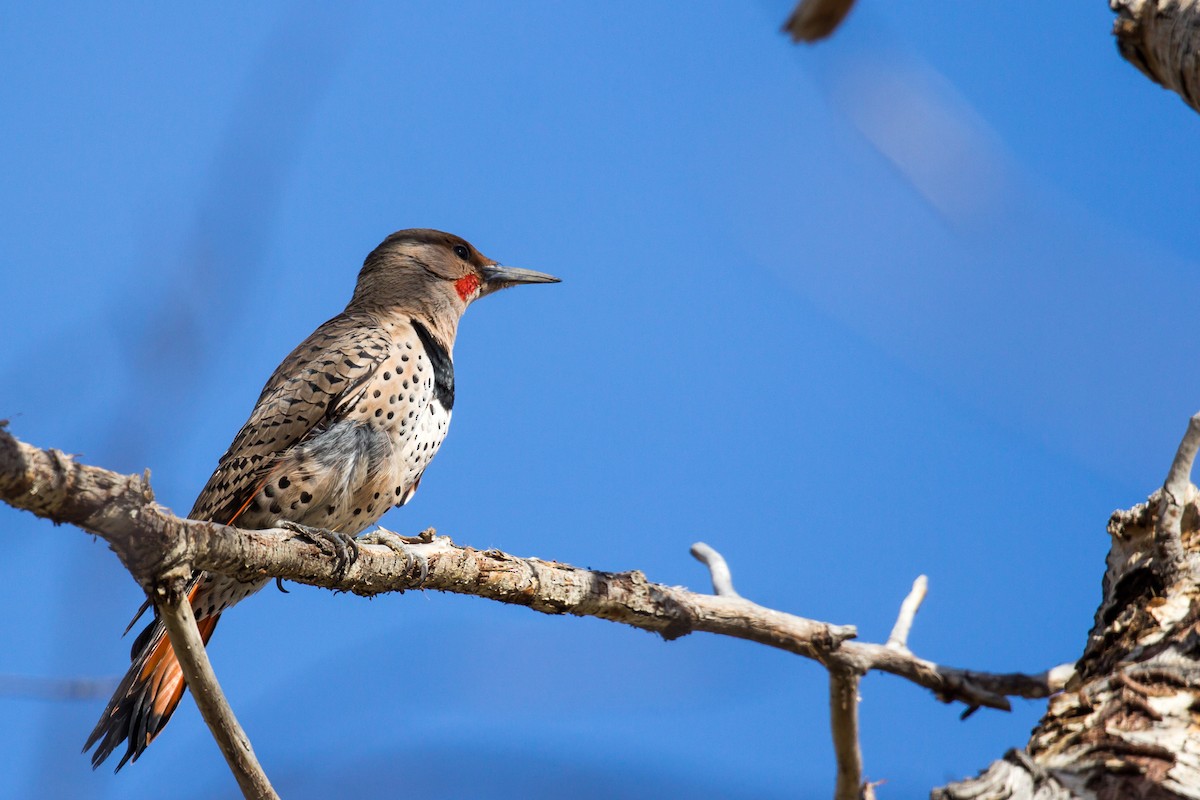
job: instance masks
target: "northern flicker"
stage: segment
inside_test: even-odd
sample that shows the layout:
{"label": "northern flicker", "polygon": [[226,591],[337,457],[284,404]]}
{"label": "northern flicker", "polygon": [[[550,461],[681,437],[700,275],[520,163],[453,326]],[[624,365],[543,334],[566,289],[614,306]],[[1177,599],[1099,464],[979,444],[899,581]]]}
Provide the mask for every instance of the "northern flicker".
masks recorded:
{"label": "northern flicker", "polygon": [[[498,265],[460,237],[434,230],[413,228],[392,234],[365,258],[353,296],[344,311],[319,327],[286,357],[268,380],[251,413],[197,499],[189,517],[255,530],[296,523],[353,537],[377,521],[387,509],[408,503],[447,433],[454,401],[453,347],[460,317],[473,300],[515,284],[558,282],[557,278],[537,272]],[[165,726],[187,687],[162,622],[156,619],[133,641],[130,667],[83,749],[98,745],[90,760],[96,768],[124,741],[127,747],[116,769],[137,758]],[[243,582],[203,571],[194,577],[189,594],[203,641],[207,643],[223,611],[262,588],[267,581]]]}

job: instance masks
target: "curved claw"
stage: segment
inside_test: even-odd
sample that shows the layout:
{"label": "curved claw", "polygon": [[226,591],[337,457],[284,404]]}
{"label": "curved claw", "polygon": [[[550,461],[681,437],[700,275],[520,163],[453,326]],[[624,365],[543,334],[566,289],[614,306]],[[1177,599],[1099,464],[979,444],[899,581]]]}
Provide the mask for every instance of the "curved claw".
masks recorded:
{"label": "curved claw", "polygon": [[354,537],[343,532],[311,527],[297,523],[285,521],[279,523],[278,527],[296,532],[303,539],[317,546],[325,553],[335,558],[335,571],[339,577],[343,577],[350,566],[357,561],[359,554],[358,544]]}
{"label": "curved claw", "polygon": [[430,542],[431,538],[423,535],[418,537],[406,537],[381,528],[359,537],[359,543],[375,544],[382,545],[405,558],[406,566],[406,571],[411,571],[414,567],[419,568],[420,581],[424,582],[429,573],[429,563],[427,557],[419,552],[413,552],[408,545]]}

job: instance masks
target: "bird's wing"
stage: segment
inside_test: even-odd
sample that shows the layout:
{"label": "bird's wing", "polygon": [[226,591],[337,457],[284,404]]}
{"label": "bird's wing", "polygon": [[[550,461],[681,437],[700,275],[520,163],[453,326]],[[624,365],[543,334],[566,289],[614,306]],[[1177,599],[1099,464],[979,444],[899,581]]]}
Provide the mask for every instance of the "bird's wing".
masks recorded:
{"label": "bird's wing", "polygon": [[[194,504],[189,518],[233,524],[261,489],[280,455],[321,429],[324,422],[359,400],[364,386],[387,353],[389,342],[382,330],[342,314],[324,323],[286,357],[265,385],[250,416],[229,447]],[[152,603],[146,600],[125,629],[126,635]],[[202,577],[198,572],[192,585]]]}
{"label": "bird's wing", "polygon": [[266,384],[247,422],[240,430],[197,499],[189,517],[232,525],[262,488],[280,456],[321,429],[327,421],[359,401],[367,383],[388,354],[391,341],[383,330],[342,314],[319,327],[282,362]]}

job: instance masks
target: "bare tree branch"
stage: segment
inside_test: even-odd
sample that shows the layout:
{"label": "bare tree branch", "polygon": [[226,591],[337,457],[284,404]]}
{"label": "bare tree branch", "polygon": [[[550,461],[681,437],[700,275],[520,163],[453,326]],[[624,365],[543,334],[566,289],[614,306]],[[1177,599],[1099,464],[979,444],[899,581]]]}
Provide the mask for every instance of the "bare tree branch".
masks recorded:
{"label": "bare tree branch", "polygon": [[907,641],[915,616],[927,593],[928,581],[926,575],[920,575],[914,582],[910,592],[902,603],[895,623],[886,643],[887,647],[901,651],[908,651]]}
{"label": "bare tree branch", "polygon": [[[760,606],[735,594],[726,561],[713,549],[700,543],[692,552],[711,568],[716,596],[649,582],[640,571],[609,573],[456,545],[447,538],[429,534],[411,539],[382,530],[365,538],[358,558],[347,568],[309,539],[287,530],[247,531],[208,522],[180,519],[155,502],[145,477],[122,475],[83,464],[60,452],[40,450],[16,439],[0,424],[0,500],[56,522],[69,522],[105,539],[164,614],[173,641],[185,643],[177,654],[203,713],[249,797],[274,797],[244,735],[223,700],[196,633],[188,604],[179,599],[177,581],[198,568],[248,580],[274,577],[365,595],[425,588],[473,595],[549,613],[592,616],[655,632],[670,640],[699,630],[757,642],[818,661],[831,672],[832,725],[840,742],[854,741],[853,751],[839,747],[839,775],[862,792],[856,704],[858,677],[872,670],[888,672],[932,690],[939,700],[1009,710],[1009,695],[1041,699],[1060,689],[1071,671],[1058,669],[1037,675],[986,673],[947,667],[917,657],[905,647],[853,641],[855,627],[812,620]],[[919,579],[902,610],[892,638],[904,641],[919,603]]]}
{"label": "bare tree branch", "polygon": [[731,572],[723,556],[717,551],[705,543],[699,542],[692,545],[690,549],[691,554],[709,568],[713,587],[714,594],[726,597],[741,597],[733,587]]}
{"label": "bare tree branch", "polygon": [[1200,0],[1110,0],[1110,6],[1118,15],[1113,28],[1120,54],[1153,81],[1177,93],[1195,110],[1200,111],[1200,68],[1196,59],[1200,49]]}
{"label": "bare tree branch", "polygon": [[837,766],[834,800],[860,800],[863,791],[862,760],[858,729],[858,691],[860,675],[852,671],[838,668],[830,668],[829,675],[830,707],[831,730]]}
{"label": "bare tree branch", "polygon": [[698,630],[757,642],[825,663],[836,650],[838,663],[862,673],[875,669],[897,675],[932,690],[941,700],[1009,710],[1006,696],[1045,697],[1057,689],[1042,675],[978,672],[943,666],[878,644],[846,641],[856,635],[855,627],[817,621],[762,607],[741,597],[714,596],[652,583],[639,571],[616,573],[586,570],[568,565],[455,545],[445,536],[414,544],[393,535],[393,543],[361,545],[361,556],[345,571],[316,545],[287,530],[250,531],[175,517],[155,502],[146,480],[84,465],[57,450],[44,451],[21,442],[0,428],[0,500],[57,522],[68,522],[104,538],[143,587],[152,592],[160,577],[183,565],[248,579],[275,577],[368,596],[383,592],[428,589],[473,595],[549,613],[591,616],[627,624],[673,639]]}
{"label": "bare tree branch", "polygon": [[172,647],[201,714],[217,742],[245,797],[254,800],[279,800],[255,755],[249,739],[238,722],[221,689],[212,667],[185,590],[186,576],[181,576],[167,589],[159,588],[156,607],[167,628]]}

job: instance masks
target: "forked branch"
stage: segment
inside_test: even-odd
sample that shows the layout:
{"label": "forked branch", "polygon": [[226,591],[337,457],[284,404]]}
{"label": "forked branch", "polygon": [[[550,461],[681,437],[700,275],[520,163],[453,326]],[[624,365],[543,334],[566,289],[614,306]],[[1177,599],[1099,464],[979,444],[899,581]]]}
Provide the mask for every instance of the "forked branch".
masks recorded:
{"label": "forked branch", "polygon": [[[814,659],[839,674],[861,676],[872,669],[892,673],[932,690],[939,700],[1009,710],[1008,696],[1042,698],[1061,688],[1062,674],[998,674],[945,667],[914,656],[907,647],[851,641],[856,628],[808,619],[758,605],[735,594],[724,558],[702,543],[693,550],[711,568],[716,595],[652,583],[639,571],[615,573],[586,570],[568,565],[455,545],[448,538],[429,535],[418,542],[380,531],[371,544],[360,545],[360,556],[347,568],[308,539],[286,530],[249,531],[178,518],[155,502],[145,477],[122,475],[83,464],[60,452],[40,450],[17,440],[0,425],[0,500],[53,521],[70,523],[105,539],[139,583],[161,603],[165,578],[202,569],[245,579],[280,578],[363,595],[419,589],[456,592],[529,607],[544,613],[599,617],[657,633],[670,640],[700,630],[745,639]],[[252,771],[235,764],[253,753],[231,714],[205,712],[206,721],[226,719],[218,735],[241,781]],[[186,678],[204,686],[203,648],[186,646],[180,662],[197,656]],[[903,642],[916,602],[902,616],[893,635]],[[187,643],[187,620],[174,620],[171,639]],[[270,797],[268,785],[247,796]],[[216,691],[196,695],[220,697],[215,680],[207,682]],[[174,615],[168,602],[167,617],[184,616],[183,603]],[[850,688],[830,686],[843,698]]]}

